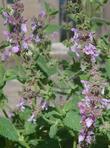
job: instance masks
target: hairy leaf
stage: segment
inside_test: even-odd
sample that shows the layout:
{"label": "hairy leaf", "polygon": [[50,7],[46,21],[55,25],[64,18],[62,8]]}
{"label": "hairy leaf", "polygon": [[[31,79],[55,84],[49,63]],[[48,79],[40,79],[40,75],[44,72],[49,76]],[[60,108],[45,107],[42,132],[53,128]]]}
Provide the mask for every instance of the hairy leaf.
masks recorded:
{"label": "hairy leaf", "polygon": [[71,129],[73,129],[75,131],[79,131],[81,127],[80,122],[80,116],[77,112],[71,111],[67,113],[65,118],[64,119],[64,125]]}
{"label": "hairy leaf", "polygon": [[17,131],[13,124],[11,123],[9,119],[2,117],[0,119],[0,135],[6,138],[7,138],[12,141],[19,141],[19,136]]}

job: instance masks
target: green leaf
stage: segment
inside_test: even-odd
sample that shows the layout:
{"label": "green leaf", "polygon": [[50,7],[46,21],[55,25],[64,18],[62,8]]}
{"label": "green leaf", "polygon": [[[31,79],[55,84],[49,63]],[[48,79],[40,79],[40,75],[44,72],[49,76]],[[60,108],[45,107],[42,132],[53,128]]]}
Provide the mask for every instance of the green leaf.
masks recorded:
{"label": "green leaf", "polygon": [[110,59],[107,59],[105,63],[105,67],[106,73],[109,79],[110,77]]}
{"label": "green leaf", "polygon": [[61,28],[59,25],[53,24],[48,24],[46,28],[44,30],[45,34],[46,33],[52,34],[51,33],[59,31],[60,27]]}
{"label": "green leaf", "polygon": [[6,96],[4,94],[2,89],[0,89],[0,107],[1,109],[4,108],[5,104],[7,100]]}
{"label": "green leaf", "polygon": [[81,127],[80,122],[80,116],[77,112],[71,111],[67,113],[65,118],[64,119],[64,125],[71,129],[73,129],[75,131],[79,131]]}
{"label": "green leaf", "polygon": [[19,141],[19,136],[17,131],[13,124],[11,123],[9,119],[1,117],[0,120],[0,135],[6,138],[7,138],[12,141]]}
{"label": "green leaf", "polygon": [[0,7],[0,14],[2,14],[4,9],[5,8]]}
{"label": "green leaf", "polygon": [[25,121],[30,117],[32,112],[31,109],[27,108],[22,112],[19,112],[20,119],[24,120]]}
{"label": "green leaf", "polygon": [[103,24],[110,25],[110,21],[103,18],[96,17],[92,17],[91,22],[92,23],[103,25]]}
{"label": "green leaf", "polygon": [[51,139],[47,138],[49,139],[44,139],[40,142],[39,143],[37,146],[37,148],[59,148],[58,140],[52,139]]}
{"label": "green leaf", "polygon": [[4,86],[5,82],[4,77],[5,73],[5,69],[3,64],[1,62],[0,64],[0,88],[2,88]]}
{"label": "green leaf", "polygon": [[25,128],[24,134],[27,135],[29,135],[35,133],[36,129],[35,131],[36,127],[36,124],[34,124],[30,122],[27,121],[27,123],[26,121],[24,126]]}
{"label": "green leaf", "polygon": [[57,14],[58,12],[58,10],[54,9],[53,11],[51,8],[51,11],[49,13],[50,16],[53,16]]}
{"label": "green leaf", "polygon": [[14,69],[8,69],[5,74],[5,79],[6,81],[14,79],[17,79],[16,72]]}
{"label": "green leaf", "polygon": [[48,3],[47,2],[43,3],[45,4],[45,9],[47,13],[48,15],[50,11],[50,7]]}
{"label": "green leaf", "polygon": [[56,123],[54,126],[53,124],[50,128],[49,134],[50,138],[54,138],[55,137],[58,130]]}
{"label": "green leaf", "polygon": [[79,111],[78,110],[77,105],[78,103],[81,99],[81,97],[77,96],[72,96],[72,98],[69,102],[65,104],[63,109],[66,113],[67,112],[71,110]]}
{"label": "green leaf", "polygon": [[21,82],[25,82],[26,78],[26,74],[24,68],[20,65],[21,66],[17,66],[12,69],[8,69],[5,74],[5,81],[16,79],[20,81]]}
{"label": "green leaf", "polygon": [[47,76],[51,76],[52,75],[57,71],[56,68],[57,67],[50,67],[47,65],[47,61],[48,62],[44,56],[40,55],[37,60],[37,64],[40,68]]}
{"label": "green leaf", "polygon": [[45,2],[44,5],[45,3],[45,8],[46,12],[49,16],[53,16],[57,14],[58,12],[59,11],[54,8],[51,8],[49,4],[50,3]]}

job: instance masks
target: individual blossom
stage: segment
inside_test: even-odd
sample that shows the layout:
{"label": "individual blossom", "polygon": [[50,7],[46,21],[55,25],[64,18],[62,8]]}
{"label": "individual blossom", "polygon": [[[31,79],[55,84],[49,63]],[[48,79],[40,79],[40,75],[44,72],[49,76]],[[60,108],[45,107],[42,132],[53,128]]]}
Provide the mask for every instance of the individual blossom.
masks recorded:
{"label": "individual blossom", "polygon": [[87,95],[90,91],[90,83],[89,82],[85,80],[81,80],[81,82],[84,86],[84,88],[82,92],[83,95]]}
{"label": "individual blossom", "polygon": [[49,106],[48,102],[44,100],[41,100],[41,101],[40,105],[42,110],[48,110],[48,106]]}
{"label": "individual blossom", "polygon": [[14,116],[14,113],[13,112],[9,112],[8,115],[8,116],[11,120]]}
{"label": "individual blossom", "polygon": [[21,98],[16,106],[17,106],[18,109],[23,112],[25,109],[25,102],[23,98]]}
{"label": "individual blossom", "polygon": [[37,36],[39,35],[35,36],[34,40],[36,43],[40,43],[41,40],[39,36]]}
{"label": "individual blossom", "polygon": [[90,32],[89,34],[89,38],[91,42],[93,42],[94,36],[94,32]]}
{"label": "individual blossom", "polygon": [[77,57],[80,57],[80,51],[81,47],[79,43],[75,42],[73,46],[70,47],[70,50],[75,53]]}
{"label": "individual blossom", "polygon": [[28,49],[28,43],[25,41],[23,41],[22,44],[22,48],[24,49]]}
{"label": "individual blossom", "polygon": [[12,47],[12,53],[18,53],[20,50],[19,46],[17,45],[16,45]]}
{"label": "individual blossom", "polygon": [[36,121],[35,113],[33,112],[31,116],[29,117],[27,121],[30,122],[35,123]]}
{"label": "individual blossom", "polygon": [[86,118],[85,122],[87,127],[87,128],[91,127],[91,126],[94,122],[95,118],[90,117]]}
{"label": "individual blossom", "polygon": [[99,51],[97,51],[96,47],[92,44],[90,43],[84,46],[86,47],[83,48],[83,52],[87,55],[90,55],[92,61],[95,61],[96,59],[99,55]]}
{"label": "individual blossom", "polygon": [[46,15],[46,13],[43,9],[39,14],[40,19],[41,18],[44,18]]}
{"label": "individual blossom", "polygon": [[35,31],[37,27],[37,24],[36,23],[33,19],[31,26],[32,31]]}
{"label": "individual blossom", "polygon": [[21,25],[21,31],[25,33],[27,32],[27,27],[25,23],[24,23],[22,24]]}
{"label": "individual blossom", "polygon": [[105,100],[104,98],[100,100],[100,102],[102,106],[100,106],[104,109],[108,109],[106,110],[110,109],[110,100],[106,99]]}
{"label": "individual blossom", "polygon": [[71,30],[74,34],[71,40],[74,41],[79,41],[80,35],[79,30],[75,28],[72,28]]}
{"label": "individual blossom", "polygon": [[7,61],[11,55],[12,54],[10,48],[6,48],[2,54],[1,55],[1,60],[3,61]]}
{"label": "individual blossom", "polygon": [[8,42],[9,41],[10,43],[11,39],[10,41],[10,34],[11,36],[10,32],[9,32],[5,30],[4,29],[3,34],[6,38]]}

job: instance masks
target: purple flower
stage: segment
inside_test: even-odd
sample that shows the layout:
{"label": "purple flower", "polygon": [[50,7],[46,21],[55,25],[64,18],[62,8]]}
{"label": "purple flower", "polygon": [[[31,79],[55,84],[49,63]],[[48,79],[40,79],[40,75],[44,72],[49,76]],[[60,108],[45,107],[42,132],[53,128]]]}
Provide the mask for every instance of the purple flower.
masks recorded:
{"label": "purple flower", "polygon": [[21,31],[25,33],[27,32],[27,27],[25,23],[24,23],[22,24],[21,25]]}
{"label": "purple flower", "polygon": [[74,32],[74,37],[73,35],[72,41],[79,41],[80,35],[78,29],[74,28],[72,28],[71,31]]}
{"label": "purple flower", "polygon": [[7,27],[10,26],[11,26],[11,31],[9,32],[4,31],[4,35],[6,36],[7,40],[10,44],[11,52],[14,53],[18,53],[23,47],[24,49],[27,48],[28,44],[27,46],[25,38],[26,38],[26,37],[25,33],[27,32],[27,28],[26,24],[27,20],[24,19],[22,15],[24,8],[23,3],[20,2],[22,1],[17,0],[19,1],[14,1],[16,2],[12,5],[10,6],[12,6],[13,14],[12,14],[9,12],[5,12],[2,14],[5,20]]}
{"label": "purple flower", "polygon": [[89,117],[90,118],[88,118],[85,120],[87,128],[91,127],[91,126],[94,122],[94,120],[93,119]]}
{"label": "purple flower", "polygon": [[89,82],[85,80],[81,80],[81,82],[84,86],[84,88],[82,92],[83,96],[84,95],[88,94],[90,90],[90,86]]}
{"label": "purple flower", "polygon": [[88,133],[87,130],[81,130],[78,140],[78,141],[81,146],[82,144],[84,148],[85,147],[83,142],[85,141],[86,142],[85,144],[87,147],[89,143],[90,145],[93,140],[94,142],[94,132],[91,131],[91,129]]}
{"label": "purple flower", "polygon": [[80,132],[78,139],[79,144],[81,144],[85,139],[85,137],[86,133],[84,129],[83,128]]}
{"label": "purple flower", "polygon": [[85,144],[84,146],[88,146],[92,141],[93,143],[94,137],[94,132],[96,119],[99,117],[101,109],[96,107],[96,106],[100,106],[99,98],[92,93],[91,91],[92,87],[91,89],[92,84],[90,82],[85,80],[81,80],[81,82],[84,86],[84,90],[82,92],[83,96],[84,94],[84,99],[80,102],[78,104],[79,110],[80,108],[81,119],[82,129],[79,136],[79,143],[80,145]]}
{"label": "purple flower", "polygon": [[87,136],[86,137],[85,141],[89,144],[91,144],[92,141],[94,141],[94,132],[93,131],[89,131]]}
{"label": "purple flower", "polygon": [[79,102],[78,105],[79,109],[80,107],[80,112],[81,114],[85,114],[86,109],[85,111],[86,107],[86,106],[83,102]]}
{"label": "purple flower", "polygon": [[17,106],[19,110],[23,112],[25,109],[25,102],[23,98],[21,98],[19,102],[16,106]]}
{"label": "purple flower", "polygon": [[96,50],[96,47],[90,43],[88,45],[87,44],[83,50],[85,54],[90,55],[94,55],[94,51]]}
{"label": "purple flower", "polygon": [[106,109],[110,109],[110,100],[106,99],[101,99],[100,102],[103,108]]}
{"label": "purple flower", "polygon": [[31,113],[33,114],[28,118],[28,122],[36,123],[34,122],[36,122],[35,113]]}
{"label": "purple flower", "polygon": [[28,49],[28,43],[25,41],[23,41],[22,46],[23,49]]}
{"label": "purple flower", "polygon": [[79,57],[80,57],[80,47],[81,49],[80,43],[79,45],[76,41],[73,46],[70,48],[72,52],[75,52],[76,56]]}
{"label": "purple flower", "polygon": [[78,138],[78,140],[79,144],[84,141],[85,135],[80,134]]}
{"label": "purple flower", "polygon": [[7,39],[7,41],[10,41],[10,33],[7,31],[3,31],[3,36],[4,34]]}
{"label": "purple flower", "polygon": [[7,12],[3,11],[2,16],[7,18],[9,15]]}
{"label": "purple flower", "polygon": [[9,118],[11,119],[14,115],[14,113],[13,112],[9,112],[8,115]]}
{"label": "purple flower", "polygon": [[34,40],[35,40],[36,43],[39,43],[41,40],[38,35],[37,35]]}
{"label": "purple flower", "polygon": [[97,51],[95,46],[90,43],[84,47],[83,51],[86,55],[90,55],[91,56],[91,60],[94,61],[95,61],[96,57],[100,56],[99,55],[99,51]]}
{"label": "purple flower", "polygon": [[6,50],[2,53],[1,58],[1,60],[4,61],[8,60],[11,55],[11,51],[10,53],[9,49],[4,49]]}
{"label": "purple flower", "polygon": [[18,53],[20,50],[19,46],[17,45],[13,47],[12,48],[12,52],[14,53]]}
{"label": "purple flower", "polygon": [[93,42],[94,34],[94,32],[90,32],[89,35],[90,41]]}
{"label": "purple flower", "polygon": [[46,15],[45,11],[42,10],[39,14],[39,17],[44,18]]}
{"label": "purple flower", "polygon": [[48,106],[49,106],[48,102],[44,100],[42,100],[40,104],[40,105],[43,111],[44,110],[48,110]]}
{"label": "purple flower", "polygon": [[37,26],[35,22],[33,22],[31,26],[33,32],[35,30]]}
{"label": "purple flower", "polygon": [[71,31],[74,32],[78,32],[78,29],[74,28],[71,28]]}

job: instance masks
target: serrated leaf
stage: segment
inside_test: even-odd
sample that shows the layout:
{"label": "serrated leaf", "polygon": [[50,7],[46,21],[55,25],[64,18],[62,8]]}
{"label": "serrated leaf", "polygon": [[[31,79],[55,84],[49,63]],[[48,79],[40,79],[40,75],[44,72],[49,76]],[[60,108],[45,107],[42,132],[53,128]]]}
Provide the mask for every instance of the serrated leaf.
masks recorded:
{"label": "serrated leaf", "polygon": [[30,122],[26,121],[28,122],[25,122],[24,128],[25,126],[25,130],[24,134],[27,135],[35,133],[36,129],[35,131],[36,126],[37,125]]}
{"label": "serrated leaf", "polygon": [[50,76],[54,74],[57,70],[56,71],[56,67],[50,67],[47,65],[47,61],[45,57],[40,55],[37,60],[37,64],[40,68],[46,75],[46,76]]}
{"label": "serrated leaf", "polygon": [[59,31],[60,28],[62,28],[58,25],[54,24],[48,24],[46,28],[44,30],[45,33],[50,33],[48,34]]}
{"label": "serrated leaf", "polygon": [[20,112],[19,113],[20,118],[25,121],[30,117],[32,112],[31,109],[26,108],[24,111]]}
{"label": "serrated leaf", "polygon": [[65,126],[67,126],[69,128],[74,130],[75,131],[79,131],[81,127],[80,122],[80,116],[77,112],[71,111],[67,113],[65,119],[64,117],[64,121],[63,121]]}
{"label": "serrated leaf", "polygon": [[8,69],[5,74],[5,79],[6,81],[14,79],[17,79],[16,71],[13,69]]}
{"label": "serrated leaf", "polygon": [[19,136],[17,131],[13,124],[11,123],[9,119],[1,117],[0,120],[0,135],[6,138],[7,138],[12,141],[19,141]]}
{"label": "serrated leaf", "polygon": [[66,113],[67,112],[71,110],[73,110],[77,111],[78,110],[77,106],[78,102],[82,99],[78,96],[72,96],[72,98],[69,102],[65,104],[63,109]]}
{"label": "serrated leaf", "polygon": [[58,12],[59,11],[54,9],[53,11],[51,8],[51,11],[49,13],[50,16],[53,16],[57,14]]}
{"label": "serrated leaf", "polygon": [[47,2],[43,3],[45,4],[45,9],[47,13],[48,15],[50,11],[50,7],[48,3]]}

